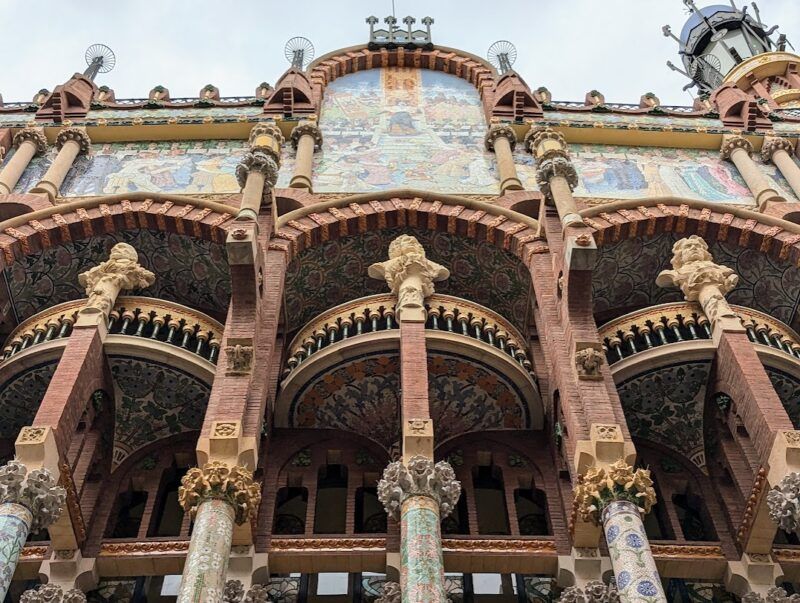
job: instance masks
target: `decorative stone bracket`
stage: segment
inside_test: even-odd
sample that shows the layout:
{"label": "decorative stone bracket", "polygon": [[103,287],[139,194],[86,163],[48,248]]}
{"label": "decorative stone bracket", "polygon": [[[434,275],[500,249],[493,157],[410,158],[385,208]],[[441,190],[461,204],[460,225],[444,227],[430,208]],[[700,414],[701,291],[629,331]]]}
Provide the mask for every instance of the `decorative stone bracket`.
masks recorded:
{"label": "decorative stone bracket", "polygon": [[378,497],[388,514],[396,519],[399,518],[402,505],[409,497],[422,496],[433,499],[439,506],[440,517],[445,518],[454,510],[461,493],[461,487],[450,464],[442,460],[435,464],[431,459],[421,456],[413,456],[406,467],[400,460],[390,463],[384,471],[382,479],[378,483]]}

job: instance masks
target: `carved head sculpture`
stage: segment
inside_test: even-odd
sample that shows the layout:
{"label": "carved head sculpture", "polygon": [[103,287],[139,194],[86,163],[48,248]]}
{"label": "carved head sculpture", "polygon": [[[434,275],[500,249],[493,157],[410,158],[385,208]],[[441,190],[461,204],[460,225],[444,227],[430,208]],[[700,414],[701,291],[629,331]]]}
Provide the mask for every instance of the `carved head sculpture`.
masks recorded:
{"label": "carved head sculpture", "polygon": [[425,258],[425,250],[415,237],[408,235],[402,235],[391,241],[388,252],[390,259],[394,259],[404,255],[417,254]]}
{"label": "carved head sculpture", "polygon": [[132,246],[126,243],[117,243],[111,248],[109,259],[112,260],[124,260],[134,262],[138,262],[138,253]]}
{"label": "carved head sculpture", "polygon": [[689,263],[700,261],[713,261],[713,257],[708,250],[708,246],[705,240],[695,234],[687,238],[678,241],[672,246],[673,256],[671,263],[674,269],[679,269]]}

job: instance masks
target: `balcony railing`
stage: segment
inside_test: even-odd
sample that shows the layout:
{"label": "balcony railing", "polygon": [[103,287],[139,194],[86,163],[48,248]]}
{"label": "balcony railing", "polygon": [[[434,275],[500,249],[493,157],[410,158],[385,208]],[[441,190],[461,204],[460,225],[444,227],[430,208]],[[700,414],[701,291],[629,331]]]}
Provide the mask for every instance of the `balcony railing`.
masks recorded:
{"label": "balcony railing", "polygon": [[[649,308],[628,314],[603,325],[599,330],[609,366],[631,356],[653,348],[688,341],[711,339],[712,334],[710,322],[698,303],[678,302]],[[741,318],[751,341],[780,351],[800,360],[800,337],[789,327],[766,314],[742,306],[731,306]]]}
{"label": "balcony railing", "polygon": [[[333,308],[309,322],[296,336],[289,347],[291,351],[284,374],[285,378],[296,368],[316,353],[333,344],[369,333],[388,331],[399,328],[395,315],[395,297],[389,294],[380,294],[359,299]],[[429,313],[425,329],[446,332],[471,338],[487,344],[508,355],[535,378],[524,338],[511,323],[487,308],[459,298],[436,294],[430,297],[426,306]]]}
{"label": "balcony railing", "polygon": [[[109,317],[108,326],[109,334],[132,336],[165,343],[184,349],[216,365],[223,328],[221,324],[201,313],[176,303],[144,297],[119,297]],[[50,341],[67,338],[71,335],[79,311],[87,301],[80,299],[56,305],[30,318],[19,325],[9,337],[3,352],[3,362],[26,349]]]}

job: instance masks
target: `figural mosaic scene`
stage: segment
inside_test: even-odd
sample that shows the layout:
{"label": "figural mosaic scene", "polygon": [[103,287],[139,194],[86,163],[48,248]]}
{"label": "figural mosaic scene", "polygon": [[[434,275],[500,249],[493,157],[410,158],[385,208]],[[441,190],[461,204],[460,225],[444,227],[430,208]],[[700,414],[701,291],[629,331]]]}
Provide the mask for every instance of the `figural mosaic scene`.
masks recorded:
{"label": "figural mosaic scene", "polygon": [[679,603],[800,602],[800,57],[765,6],[684,2],[687,21],[662,30],[678,47],[668,67],[685,75],[694,104],[670,107],[646,89],[634,104],[614,103],[597,89],[570,101],[555,101],[546,84],[514,70],[516,47],[503,40],[484,50],[439,45],[432,17],[367,17],[361,38],[317,58],[310,40],[296,36],[285,45],[289,69],[245,96],[227,97],[213,84],[187,99],[158,84],[141,99],[119,98],[102,80],[116,62],[111,48],[94,44],[86,53],[87,69],[24,102],[0,101],[0,518],[0,602],[292,603]]}

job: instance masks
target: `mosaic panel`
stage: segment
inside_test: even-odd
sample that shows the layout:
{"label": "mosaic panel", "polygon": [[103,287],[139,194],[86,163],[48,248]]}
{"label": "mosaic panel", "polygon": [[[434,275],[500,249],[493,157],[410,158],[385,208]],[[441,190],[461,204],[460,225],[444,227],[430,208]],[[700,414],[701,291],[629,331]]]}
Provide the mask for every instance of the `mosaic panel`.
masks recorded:
{"label": "mosaic panel", "polygon": [[196,378],[178,369],[152,361],[120,356],[113,356],[108,359],[115,386],[116,408],[113,461],[116,466],[135,451],[162,438],[179,433],[200,429],[210,393],[210,387]]}
{"label": "mosaic panel", "polygon": [[[671,247],[680,236],[671,233],[665,233],[649,239],[631,239],[600,247],[593,282],[594,310],[605,320],[642,307],[683,300],[679,289],[664,289],[656,286],[655,280],[659,272],[670,267]],[[739,276],[739,285],[726,297],[730,302],[765,312],[790,325],[797,315],[796,305],[800,290],[800,269],[788,263],[779,262],[760,252],[717,241],[709,246],[715,262],[731,267]]]}
{"label": "mosaic panel", "polygon": [[[45,154],[33,158],[29,163],[13,190],[14,193],[22,193],[26,192],[35,186],[42,178],[57,154],[57,150],[51,146]],[[9,161],[13,154],[17,152],[15,148],[7,157],[6,161]]]}
{"label": "mosaic panel", "polygon": [[555,121],[568,123],[609,124],[634,124],[660,127],[709,128],[721,128],[722,124],[719,119],[702,117],[687,117],[644,114],[630,114],[590,112],[547,111],[544,115],[545,121]]}
{"label": "mosaic panel", "polygon": [[498,184],[493,155],[485,151],[483,140],[487,126],[478,92],[471,84],[453,75],[421,69],[393,67],[363,71],[336,79],[326,88],[319,122],[324,136],[323,150],[315,155],[314,186],[316,192],[366,192],[401,187],[410,187],[448,193],[496,193]]}
{"label": "mosaic panel", "polygon": [[639,375],[620,383],[617,387],[629,429],[633,435],[662,445],[689,459],[700,468],[705,468],[705,459],[703,433],[703,422],[706,386],[711,366],[709,362],[691,362],[672,365]]}
{"label": "mosaic panel", "polygon": [[[289,427],[338,429],[358,433],[375,441],[388,450],[399,440],[400,388],[399,355],[395,353],[366,355],[347,361],[308,380],[291,403],[289,414]],[[530,419],[527,405],[521,392],[507,379],[479,361],[454,355],[437,352],[428,356],[429,395],[436,442],[441,443],[460,434],[489,430],[530,428]]]}
{"label": "mosaic panel", "polygon": [[359,297],[388,291],[385,282],[368,277],[367,270],[371,263],[386,260],[389,243],[402,233],[413,234],[424,247],[429,258],[449,268],[451,273],[450,279],[435,284],[436,292],[465,298],[489,307],[516,325],[519,329],[524,329],[529,304],[530,284],[529,274],[517,258],[487,242],[478,242],[453,235],[408,229],[388,229],[331,241],[304,252],[289,265],[286,277],[286,306],[290,329],[296,329],[330,307]]}
{"label": "mosaic panel", "polygon": [[156,281],[151,287],[132,293],[173,301],[218,315],[226,311],[230,297],[230,277],[224,246],[216,243],[161,231],[136,230],[98,236],[55,247],[22,258],[4,271],[17,319],[22,320],[54,304],[84,297],[86,293],[78,283],[78,274],[106,260],[112,246],[119,242],[129,243],[138,251],[140,264],[156,273]]}
{"label": "mosaic panel", "polygon": [[176,117],[207,117],[248,116],[258,116],[263,114],[263,106],[257,105],[240,107],[191,107],[148,109],[141,108],[137,109],[103,109],[91,110],[87,116],[88,120],[106,119],[110,120],[161,117],[165,118]]}
{"label": "mosaic panel", "polygon": [[771,381],[773,386],[789,416],[795,429],[800,429],[800,379],[777,369],[764,366],[765,369]]}
{"label": "mosaic panel", "polygon": [[57,366],[57,362],[52,362],[34,367],[16,375],[0,386],[0,438],[15,438],[20,428],[31,423],[46,392]]}

